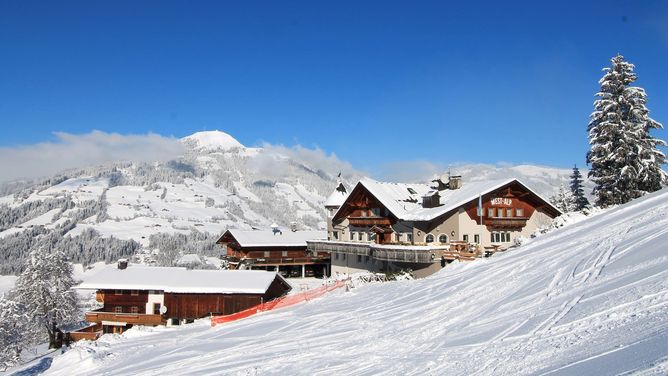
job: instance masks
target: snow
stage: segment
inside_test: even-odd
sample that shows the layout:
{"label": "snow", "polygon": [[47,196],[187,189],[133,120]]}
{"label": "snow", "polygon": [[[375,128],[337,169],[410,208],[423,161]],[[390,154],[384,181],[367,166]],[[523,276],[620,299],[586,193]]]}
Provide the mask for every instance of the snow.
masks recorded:
{"label": "snow", "polygon": [[92,289],[159,290],[176,293],[231,293],[264,294],[275,279],[282,277],[275,272],[264,271],[210,270],[190,270],[179,267],[149,267],[134,265],[130,265],[122,271],[115,266],[110,266],[85,279],[76,289]]}
{"label": "snow", "polygon": [[202,150],[221,150],[242,149],[245,147],[234,138],[227,133],[216,130],[214,131],[208,131],[198,132],[184,138],[183,140],[193,142],[197,145],[197,149]]}
{"label": "snow", "polygon": [[369,178],[364,178],[358,183],[365,188],[399,219],[409,221],[427,221],[435,218],[478,198],[478,197],[513,182],[517,182],[533,193],[548,205],[556,210],[548,201],[533,191],[527,185],[516,179],[510,179],[483,181],[479,181],[464,183],[461,188],[454,190],[445,190],[440,192],[440,206],[432,208],[423,208],[422,203],[422,197],[428,194],[432,189],[428,184],[412,184],[379,182]]}
{"label": "snow", "polygon": [[12,289],[13,289],[17,276],[11,275],[0,275],[0,296],[1,296],[6,293]]}
{"label": "snow", "polygon": [[252,230],[248,231],[232,229],[228,231],[242,247],[265,247],[269,246],[284,247],[307,247],[306,240],[319,240],[326,239],[327,235],[326,231],[296,231],[284,230],[280,233],[273,234],[273,231]]}
{"label": "snow", "polygon": [[97,343],[81,342],[65,354],[55,357],[46,375],[80,375],[91,374],[124,375],[187,374],[266,375],[305,374],[388,375],[604,374],[636,373],[663,375],[668,368],[668,192],[664,189],[630,204],[597,213],[586,219],[530,240],[522,247],[478,261],[452,264],[426,279],[363,285],[348,292],[338,290],[316,300],[211,328],[207,319],[183,327],[134,328],[122,335],[104,335]]}

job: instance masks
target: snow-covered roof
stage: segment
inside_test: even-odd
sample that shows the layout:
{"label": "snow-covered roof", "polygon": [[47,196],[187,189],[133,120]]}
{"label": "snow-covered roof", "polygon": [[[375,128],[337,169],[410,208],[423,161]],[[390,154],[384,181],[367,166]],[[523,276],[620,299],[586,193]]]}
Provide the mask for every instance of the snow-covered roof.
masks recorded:
{"label": "snow-covered roof", "polygon": [[160,290],[172,293],[200,293],[259,294],[265,293],[273,281],[277,278],[283,278],[275,272],[248,270],[190,270],[179,267],[154,267],[130,265],[122,270],[115,267],[108,267],[93,275],[75,288],[80,289]]}
{"label": "snow-covered roof", "polygon": [[209,131],[197,132],[184,138],[183,140],[192,142],[196,144],[198,149],[203,150],[220,150],[241,149],[245,147],[233,137],[226,133],[221,131],[216,130],[214,131]]}
{"label": "snow-covered roof", "polygon": [[327,199],[325,202],[325,207],[340,207],[345,201],[348,196],[344,186],[340,182],[337,187]]}
{"label": "snow-covered roof", "polygon": [[363,178],[358,184],[362,185],[392,213],[400,220],[413,221],[428,221],[459,207],[483,195],[516,181],[525,187],[558,212],[549,202],[530,189],[527,185],[514,178],[506,179],[469,182],[463,184],[461,188],[454,190],[446,190],[440,191],[440,206],[429,208],[422,207],[422,196],[429,196],[433,189],[427,184],[392,183],[375,181],[369,178]]}
{"label": "snow-covered roof", "polygon": [[321,240],[327,238],[327,231],[297,231],[293,232],[289,230],[285,230],[281,233],[274,233],[273,231],[253,230],[240,230],[232,229],[227,231],[237,242],[241,247],[262,247],[273,246],[282,247],[306,247],[306,240]]}

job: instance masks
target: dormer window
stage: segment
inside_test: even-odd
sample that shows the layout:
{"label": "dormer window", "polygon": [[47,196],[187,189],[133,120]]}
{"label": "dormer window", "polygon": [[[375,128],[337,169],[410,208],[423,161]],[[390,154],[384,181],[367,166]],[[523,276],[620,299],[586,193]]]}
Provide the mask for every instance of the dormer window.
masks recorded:
{"label": "dormer window", "polygon": [[430,234],[427,234],[425,238],[425,242],[428,243],[433,243],[434,241],[434,235]]}
{"label": "dormer window", "polygon": [[413,188],[409,187],[407,189],[410,194],[413,195],[417,194],[417,193]]}

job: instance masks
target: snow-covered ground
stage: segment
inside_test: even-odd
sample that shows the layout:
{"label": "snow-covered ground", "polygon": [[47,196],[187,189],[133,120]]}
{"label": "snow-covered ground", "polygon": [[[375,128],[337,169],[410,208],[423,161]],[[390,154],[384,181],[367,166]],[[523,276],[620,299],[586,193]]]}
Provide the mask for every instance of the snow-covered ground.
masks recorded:
{"label": "snow-covered ground", "polygon": [[56,356],[45,374],[56,375],[104,374],[108,375],[211,374],[259,375],[276,374],[416,375],[527,374],[573,375],[634,373],[668,375],[668,190],[663,190],[627,205],[597,213],[590,218],[532,240],[520,248],[488,259],[452,265],[427,279],[365,285],[348,292],[336,291],[320,299],[213,328],[204,319],[187,326],[164,328],[134,328],[122,335],[106,335],[96,342],[80,342],[63,355]]}

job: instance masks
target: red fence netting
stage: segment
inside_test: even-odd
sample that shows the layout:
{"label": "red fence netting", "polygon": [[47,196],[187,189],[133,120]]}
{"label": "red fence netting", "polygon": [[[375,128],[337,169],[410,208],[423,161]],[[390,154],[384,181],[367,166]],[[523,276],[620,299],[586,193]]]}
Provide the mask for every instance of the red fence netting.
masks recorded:
{"label": "red fence netting", "polygon": [[211,325],[214,326],[218,324],[226,323],[249,317],[258,313],[271,310],[290,306],[319,297],[329,292],[346,285],[347,281],[344,280],[335,282],[334,284],[326,285],[300,293],[291,295],[287,295],[249,308],[239,312],[227,315],[215,316],[211,316]]}

